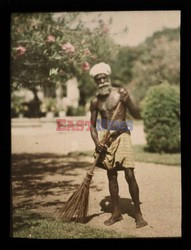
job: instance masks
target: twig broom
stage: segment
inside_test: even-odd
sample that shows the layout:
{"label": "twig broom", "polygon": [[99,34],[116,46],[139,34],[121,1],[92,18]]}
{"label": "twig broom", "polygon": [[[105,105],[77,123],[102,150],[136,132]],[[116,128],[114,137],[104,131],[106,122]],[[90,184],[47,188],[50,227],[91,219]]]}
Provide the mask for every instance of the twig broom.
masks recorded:
{"label": "twig broom", "polygon": [[[94,161],[93,165],[91,169],[87,174],[85,178],[79,188],[73,193],[60,210],[60,218],[65,222],[69,222],[73,221],[83,223],[85,223],[87,218],[89,201],[89,189],[95,167],[98,160],[101,154],[98,153]],[[121,102],[119,101],[111,119],[111,125],[114,120],[119,110]],[[103,141],[102,142],[104,146],[108,141],[110,137],[110,133],[109,128],[106,132],[105,136]]]}

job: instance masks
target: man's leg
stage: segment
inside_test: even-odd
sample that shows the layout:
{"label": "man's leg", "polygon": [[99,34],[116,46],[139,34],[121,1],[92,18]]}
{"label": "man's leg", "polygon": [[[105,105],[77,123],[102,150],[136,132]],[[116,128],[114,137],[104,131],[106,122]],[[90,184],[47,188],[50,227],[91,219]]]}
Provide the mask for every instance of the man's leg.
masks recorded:
{"label": "man's leg", "polygon": [[135,215],[136,225],[138,228],[141,227],[148,225],[148,223],[143,219],[140,207],[139,192],[139,188],[136,181],[134,173],[134,169],[132,168],[127,168],[129,169],[125,169],[125,177],[127,182],[129,186],[129,191],[135,206]]}
{"label": "man's leg", "polygon": [[109,219],[104,222],[104,224],[108,226],[114,224],[114,223],[123,219],[119,206],[119,195],[118,197],[119,190],[117,178],[117,171],[115,170],[108,170],[107,174],[109,182],[109,189],[112,203],[113,207],[113,211],[112,215]]}

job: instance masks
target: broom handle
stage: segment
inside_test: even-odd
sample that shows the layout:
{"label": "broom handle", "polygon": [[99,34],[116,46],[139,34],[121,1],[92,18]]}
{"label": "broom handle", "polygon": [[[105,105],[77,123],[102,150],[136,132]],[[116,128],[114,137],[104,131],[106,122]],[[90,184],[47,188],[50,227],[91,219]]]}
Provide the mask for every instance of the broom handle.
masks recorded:
{"label": "broom handle", "polygon": [[[117,114],[121,105],[121,101],[119,101],[115,110],[113,114],[111,119],[111,123],[110,123],[111,125],[113,121],[114,121]],[[95,159],[91,170],[90,169],[90,174],[93,174],[93,172],[95,168],[97,162],[101,154],[99,153],[98,153]],[[110,137],[110,133],[109,129],[107,129],[103,142],[104,146],[106,144]]]}

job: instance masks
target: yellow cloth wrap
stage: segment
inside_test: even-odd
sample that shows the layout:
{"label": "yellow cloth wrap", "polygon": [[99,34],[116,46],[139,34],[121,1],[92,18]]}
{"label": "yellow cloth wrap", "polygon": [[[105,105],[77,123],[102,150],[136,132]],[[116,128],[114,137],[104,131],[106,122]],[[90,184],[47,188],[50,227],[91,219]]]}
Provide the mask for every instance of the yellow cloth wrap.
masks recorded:
{"label": "yellow cloth wrap", "polygon": [[[111,170],[111,169],[115,168],[118,170],[122,170],[125,168],[134,168],[134,159],[130,133],[126,132],[123,132],[123,133],[114,138],[110,138],[110,141],[106,144],[108,145],[107,152],[107,153],[103,155],[97,163],[96,166],[99,167],[103,168],[107,170]],[[102,141],[106,132],[107,131],[99,131],[98,133],[98,137],[100,142]],[[96,152],[95,151],[94,156],[96,156]],[[114,131],[111,131],[111,135],[112,133]]]}

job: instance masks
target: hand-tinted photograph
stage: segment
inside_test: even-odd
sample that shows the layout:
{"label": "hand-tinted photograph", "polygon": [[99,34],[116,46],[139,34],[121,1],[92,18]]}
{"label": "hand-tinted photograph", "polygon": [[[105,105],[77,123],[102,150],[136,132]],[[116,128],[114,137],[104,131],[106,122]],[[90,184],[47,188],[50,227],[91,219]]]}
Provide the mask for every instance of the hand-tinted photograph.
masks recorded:
{"label": "hand-tinted photograph", "polygon": [[84,12],[54,12],[12,13],[11,18],[11,136],[12,228],[13,238],[51,239],[87,239],[118,238],[122,239],[139,238],[181,237],[181,209],[182,205],[181,188],[180,79],[180,11],[116,11]]}

